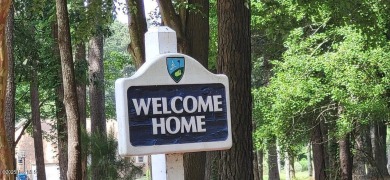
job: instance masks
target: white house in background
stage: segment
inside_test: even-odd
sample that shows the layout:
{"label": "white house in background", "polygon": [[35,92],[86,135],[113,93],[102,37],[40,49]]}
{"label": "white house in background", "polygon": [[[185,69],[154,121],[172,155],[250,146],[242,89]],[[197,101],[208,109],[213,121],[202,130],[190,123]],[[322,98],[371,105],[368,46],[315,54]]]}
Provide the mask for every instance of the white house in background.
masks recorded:
{"label": "white house in background", "polygon": [[[51,180],[60,180],[60,175],[58,163],[58,152],[56,140],[49,140],[48,136],[56,137],[55,131],[51,130],[55,122],[51,120],[43,120],[41,124],[42,130],[44,132],[43,137],[47,137],[43,139],[43,146],[45,165],[46,175],[46,179]],[[15,149],[17,163],[15,168],[21,172],[27,172],[29,179],[37,180],[36,174],[35,155],[35,151],[33,139],[31,135],[25,132],[22,136]],[[149,170],[148,156],[138,156],[132,157],[136,166],[143,166],[144,174]],[[115,138],[117,135],[117,121],[113,120],[107,120],[107,132],[114,132]],[[26,120],[23,120],[15,126],[15,139],[20,135]],[[90,119],[87,119],[87,130],[90,131]]]}

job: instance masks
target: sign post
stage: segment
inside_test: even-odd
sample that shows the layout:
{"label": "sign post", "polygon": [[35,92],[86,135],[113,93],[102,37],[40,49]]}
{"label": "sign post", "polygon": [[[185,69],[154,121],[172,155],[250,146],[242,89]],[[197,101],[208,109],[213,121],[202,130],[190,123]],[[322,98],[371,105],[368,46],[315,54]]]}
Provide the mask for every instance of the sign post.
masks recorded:
{"label": "sign post", "polygon": [[[183,153],[188,152],[207,151],[229,149],[232,145],[230,114],[230,107],[228,78],[224,75],[212,74],[197,61],[186,55],[177,53],[176,35],[174,31],[167,27],[156,27],[148,31],[145,35],[146,61],[132,77],[118,79],[115,84],[116,105],[119,135],[119,154],[124,156],[145,155],[152,154],[152,180],[184,180]],[[166,156],[154,154],[168,154]]]}
{"label": "sign post", "polygon": [[[151,59],[161,54],[170,53],[177,53],[176,32],[171,29],[167,27],[160,27],[158,28],[151,28],[145,35],[145,57],[146,61],[151,61]],[[172,163],[166,162],[166,158],[165,154],[154,154],[150,156],[151,158],[152,174],[152,180],[167,180],[168,178],[167,165]],[[184,174],[184,167],[179,167],[181,168]],[[183,178],[184,180],[184,175]]]}

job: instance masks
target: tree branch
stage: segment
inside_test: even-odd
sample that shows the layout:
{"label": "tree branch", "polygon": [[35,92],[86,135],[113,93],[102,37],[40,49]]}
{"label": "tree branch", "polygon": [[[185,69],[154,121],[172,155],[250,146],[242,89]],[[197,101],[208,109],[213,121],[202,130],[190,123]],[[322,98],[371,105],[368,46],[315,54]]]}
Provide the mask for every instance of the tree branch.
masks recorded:
{"label": "tree branch", "polygon": [[173,29],[176,33],[178,41],[179,49],[180,52],[184,53],[188,52],[187,41],[185,37],[185,33],[183,30],[183,25],[179,16],[175,11],[175,10],[171,1],[165,0],[157,0],[164,24],[168,26]]}
{"label": "tree branch", "polygon": [[23,135],[25,131],[31,123],[31,119],[28,119],[26,123],[25,123],[21,132],[15,141],[14,146],[16,147],[18,143]]}
{"label": "tree branch", "polygon": [[[14,146],[15,148],[16,146],[20,140],[23,135],[25,131],[31,123],[32,120],[30,119],[28,119],[26,123],[25,123],[21,132],[15,141]],[[41,108],[41,107],[44,103],[48,101],[48,98],[45,99],[40,103],[39,108]]]}
{"label": "tree branch", "polygon": [[136,67],[139,68],[145,61],[145,55],[144,34],[146,33],[147,29],[143,0],[129,0],[127,1],[128,7],[128,17],[129,15],[128,22],[129,32],[131,41],[128,47],[128,51],[132,56],[134,60]]}

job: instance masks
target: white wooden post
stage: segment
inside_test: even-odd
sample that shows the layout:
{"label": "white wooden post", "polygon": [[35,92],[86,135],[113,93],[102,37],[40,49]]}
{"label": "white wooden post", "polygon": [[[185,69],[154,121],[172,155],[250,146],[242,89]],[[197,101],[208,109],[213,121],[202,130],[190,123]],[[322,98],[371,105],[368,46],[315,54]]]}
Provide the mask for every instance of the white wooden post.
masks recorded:
{"label": "white wooden post", "polygon": [[[145,35],[145,57],[146,61],[151,61],[155,57],[161,54],[170,53],[177,53],[177,44],[176,33],[170,28],[166,26],[156,27],[149,28],[148,32]],[[152,180],[184,180],[183,153],[179,154],[169,154],[165,156],[165,154],[151,155],[152,173]]]}
{"label": "white wooden post", "polygon": [[170,53],[177,53],[177,45],[176,32],[174,31],[170,28],[166,26],[162,26],[158,27],[152,27],[147,30],[149,31],[145,33],[145,57],[146,61],[150,61],[151,60],[155,57],[161,54]]}
{"label": "white wooden post", "polygon": [[183,157],[183,153],[180,153],[176,154],[168,154],[166,155],[166,159],[167,179],[170,180],[184,180],[184,174]]}

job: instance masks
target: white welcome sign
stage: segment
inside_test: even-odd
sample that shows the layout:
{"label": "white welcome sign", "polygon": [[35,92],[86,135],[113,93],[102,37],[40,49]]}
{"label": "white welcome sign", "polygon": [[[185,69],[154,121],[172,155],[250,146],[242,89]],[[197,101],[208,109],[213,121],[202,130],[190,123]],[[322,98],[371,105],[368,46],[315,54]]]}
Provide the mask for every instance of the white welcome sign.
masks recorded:
{"label": "white welcome sign", "polygon": [[232,146],[228,78],[224,75],[220,75],[212,74],[197,61],[187,55],[176,53],[170,53],[161,55],[145,63],[132,77],[118,79],[115,84],[116,105],[119,130],[119,153],[124,156],[166,153],[176,153],[217,150],[228,149]]}

